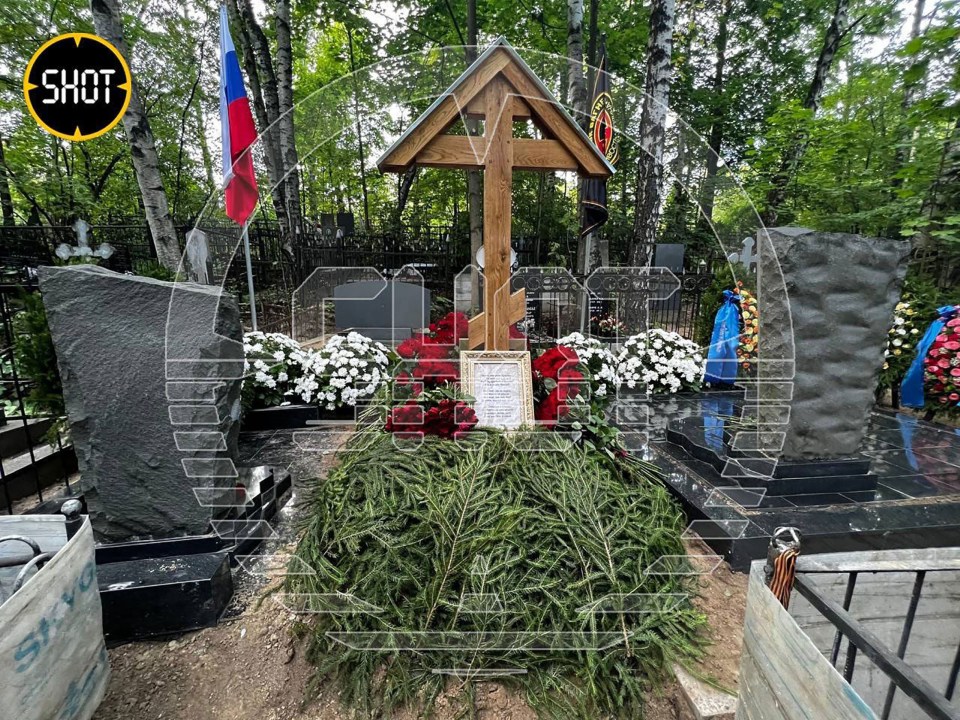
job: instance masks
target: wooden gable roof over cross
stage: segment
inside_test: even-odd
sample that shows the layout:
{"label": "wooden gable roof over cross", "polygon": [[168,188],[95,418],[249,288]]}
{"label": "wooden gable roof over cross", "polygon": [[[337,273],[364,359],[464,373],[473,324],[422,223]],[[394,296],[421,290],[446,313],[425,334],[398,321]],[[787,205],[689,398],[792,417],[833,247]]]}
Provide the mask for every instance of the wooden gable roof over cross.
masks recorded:
{"label": "wooden gable roof over cross", "polygon": [[[484,311],[470,319],[469,348],[485,346],[488,351],[509,349],[509,326],[525,317],[524,291],[509,293],[512,170],[571,171],[585,177],[607,178],[615,171],[608,161],[511,46],[503,37],[494,42],[396,141],[376,162],[382,172],[403,172],[412,165],[432,167],[484,170]],[[484,120],[484,136],[450,135],[447,131],[463,116]],[[513,138],[513,121],[530,119],[540,132],[541,138]]]}
{"label": "wooden gable roof over cross", "polygon": [[382,172],[403,172],[412,164],[430,167],[483,168],[487,142],[482,138],[446,134],[447,130],[464,115],[485,120],[488,95],[507,90],[514,119],[531,119],[541,132],[543,140],[515,138],[513,169],[572,171],[586,177],[606,178],[614,173],[613,167],[509,43],[501,36],[446,90],[433,103],[378,159],[377,166]]}

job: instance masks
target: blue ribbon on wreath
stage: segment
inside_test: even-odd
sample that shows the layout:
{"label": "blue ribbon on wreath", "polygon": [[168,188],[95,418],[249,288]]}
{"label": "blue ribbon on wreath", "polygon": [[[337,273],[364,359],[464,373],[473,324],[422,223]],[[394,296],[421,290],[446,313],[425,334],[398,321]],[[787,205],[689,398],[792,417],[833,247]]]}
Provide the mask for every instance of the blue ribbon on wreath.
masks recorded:
{"label": "blue ribbon on wreath", "polygon": [[924,387],[924,361],[931,346],[948,321],[957,315],[959,306],[949,305],[937,308],[938,318],[932,322],[917,345],[916,354],[901,384],[901,404],[908,407],[917,408],[923,408],[925,404]]}
{"label": "blue ribbon on wreath", "polygon": [[716,314],[713,331],[707,357],[705,381],[712,384],[733,384],[737,375],[737,350],[740,340],[740,318],[739,295],[731,290],[724,290],[724,302]]}

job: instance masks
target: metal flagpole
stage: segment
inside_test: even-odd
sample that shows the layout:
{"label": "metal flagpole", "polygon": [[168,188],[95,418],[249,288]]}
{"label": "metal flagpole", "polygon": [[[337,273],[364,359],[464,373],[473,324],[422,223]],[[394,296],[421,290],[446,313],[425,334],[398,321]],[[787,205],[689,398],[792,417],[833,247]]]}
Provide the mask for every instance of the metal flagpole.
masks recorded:
{"label": "metal flagpole", "polygon": [[245,223],[243,227],[243,234],[242,232],[245,256],[247,281],[251,315],[251,322],[253,331],[256,332],[258,328],[257,323],[257,316],[253,277],[250,246],[249,242],[248,229],[249,224]]}

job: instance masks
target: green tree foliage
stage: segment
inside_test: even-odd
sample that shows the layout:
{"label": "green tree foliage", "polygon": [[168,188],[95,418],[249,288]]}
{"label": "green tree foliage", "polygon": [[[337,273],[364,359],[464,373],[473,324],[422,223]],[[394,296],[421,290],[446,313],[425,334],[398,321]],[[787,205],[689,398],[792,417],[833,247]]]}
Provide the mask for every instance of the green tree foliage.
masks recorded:
{"label": "green tree foliage", "polygon": [[[959,2],[851,0],[844,33],[815,111],[803,106],[836,3],[832,0],[678,0],[660,239],[688,244],[690,255],[727,249],[756,230],[768,191],[792,142],[804,138],[803,155],[789,177],[778,221],[823,229],[908,237],[931,252],[960,254],[960,41]],[[293,5],[293,71],[303,216],[313,224],[321,213],[349,211],[376,227],[434,222],[467,228],[466,178],[464,172],[423,170],[408,178],[380,174],[373,165],[376,158],[465,67],[467,0],[403,0],[389,5],[336,0],[303,0]],[[37,128],[23,108],[19,75],[33,51],[49,36],[69,30],[91,31],[91,17],[84,0],[43,3],[8,0],[0,30],[1,181],[10,185],[14,222],[59,224],[81,215],[93,223],[140,215],[128,147],[120,129],[82,145],[57,141]],[[140,5],[124,4],[124,23],[156,138],[172,212],[181,222],[217,210],[219,149],[216,4],[209,0],[186,3],[159,0]],[[638,154],[634,141],[639,126],[649,5],[598,0],[585,3],[584,42],[588,55],[600,33],[606,34],[618,129],[623,133],[618,173],[608,182],[610,257],[622,262],[633,222]],[[513,43],[564,104],[567,100],[566,2],[478,0],[476,11],[481,46],[502,33]],[[552,173],[518,173],[514,185],[514,233],[535,240],[557,263],[571,263],[578,218],[575,179]],[[254,7],[269,43],[275,45],[272,2]],[[949,262],[937,268],[941,287],[955,279]],[[262,154],[256,156],[262,189],[269,185]]]}

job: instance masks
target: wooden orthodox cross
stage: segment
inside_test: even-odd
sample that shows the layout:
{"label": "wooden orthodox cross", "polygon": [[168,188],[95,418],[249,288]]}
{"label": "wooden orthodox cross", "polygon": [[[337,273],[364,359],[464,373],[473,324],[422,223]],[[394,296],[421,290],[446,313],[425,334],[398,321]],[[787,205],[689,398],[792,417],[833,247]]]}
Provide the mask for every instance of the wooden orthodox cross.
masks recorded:
{"label": "wooden orthodox cross", "polygon": [[[585,177],[607,178],[614,169],[511,46],[500,37],[427,109],[379,159],[376,166],[383,172],[405,172],[411,165],[484,170],[483,226],[484,270],[484,311],[470,319],[468,349],[483,347],[492,352],[509,350],[509,327],[526,316],[524,291],[510,292],[512,170],[573,171]],[[446,133],[461,116],[483,120],[484,136],[451,135]],[[541,139],[513,138],[514,121],[530,119],[540,132]]]}

